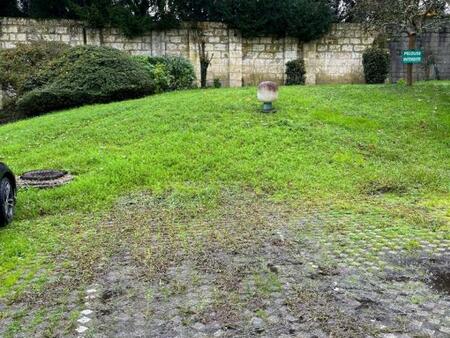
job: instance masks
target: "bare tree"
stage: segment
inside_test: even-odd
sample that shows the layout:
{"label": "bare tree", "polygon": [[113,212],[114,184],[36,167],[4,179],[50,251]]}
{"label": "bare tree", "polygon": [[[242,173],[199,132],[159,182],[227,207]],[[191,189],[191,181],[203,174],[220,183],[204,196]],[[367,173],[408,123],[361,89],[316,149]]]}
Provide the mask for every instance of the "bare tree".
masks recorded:
{"label": "bare tree", "polygon": [[206,49],[206,38],[203,30],[202,23],[197,23],[194,29],[194,35],[198,50],[200,65],[200,78],[201,88],[206,88],[207,82],[207,74],[209,66],[210,66],[214,56],[214,54],[209,54]]}
{"label": "bare tree", "polygon": [[[357,17],[364,23],[372,27],[383,28],[393,33],[401,33],[406,32],[408,36],[408,48],[413,50],[416,46],[416,36],[429,29],[439,27],[442,23],[448,7],[448,0],[358,0],[354,12]],[[413,64],[407,65],[407,81],[408,85],[412,85]]]}

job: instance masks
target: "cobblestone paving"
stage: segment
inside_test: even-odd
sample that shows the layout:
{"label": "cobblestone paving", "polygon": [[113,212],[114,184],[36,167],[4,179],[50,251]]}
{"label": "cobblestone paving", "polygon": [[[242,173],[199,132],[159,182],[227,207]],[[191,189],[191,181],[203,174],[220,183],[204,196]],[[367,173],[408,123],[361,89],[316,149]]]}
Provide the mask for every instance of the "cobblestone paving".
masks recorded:
{"label": "cobblestone paving", "polygon": [[[0,336],[11,337],[51,336],[84,338],[93,337],[280,337],[376,337],[389,338],[450,337],[450,236],[445,227],[430,229],[393,223],[373,224],[377,217],[348,218],[343,214],[296,212],[253,199],[225,201],[224,208],[212,216],[191,216],[176,209],[165,210],[166,202],[156,202],[145,196],[131,202],[125,200],[98,231],[118,231],[112,258],[103,257],[96,268],[94,277],[86,286],[71,274],[56,278],[64,281],[63,285],[57,283],[41,297],[14,304],[5,310],[18,314],[24,328],[33,327],[32,331],[10,328],[17,324],[10,317],[0,318]],[[38,325],[33,325],[43,308],[50,313],[63,313],[63,322],[51,324],[51,319],[42,319]]]}
{"label": "cobblestone paving", "polygon": [[450,269],[450,242],[445,231],[434,232],[410,229],[403,234],[396,229],[357,226],[336,232],[327,231],[321,220],[314,217],[301,218],[284,224],[271,214],[264,217],[275,226],[257,228],[248,244],[233,249],[212,245],[215,250],[203,252],[209,256],[188,257],[170,267],[157,281],[144,278],[138,262],[126,250],[114,258],[110,268],[97,282],[102,294],[93,305],[96,316],[86,337],[277,337],[443,337],[450,337],[450,295],[443,290],[434,289],[433,278],[440,275],[447,276]]}
{"label": "cobblestone paving", "polygon": [[[376,305],[384,310],[389,315],[382,318],[372,317],[371,321],[379,330],[378,335],[388,337],[450,337],[450,311],[449,282],[450,260],[450,243],[448,232],[442,231],[434,232],[410,229],[408,233],[394,235],[386,229],[369,228],[348,230],[338,234],[328,235],[317,233],[309,238],[310,245],[317,244],[324,249],[321,260],[310,263],[311,269],[319,269],[321,261],[338,268],[340,273],[335,279],[337,297],[360,299],[365,303]],[[440,281],[439,278],[448,278]]]}

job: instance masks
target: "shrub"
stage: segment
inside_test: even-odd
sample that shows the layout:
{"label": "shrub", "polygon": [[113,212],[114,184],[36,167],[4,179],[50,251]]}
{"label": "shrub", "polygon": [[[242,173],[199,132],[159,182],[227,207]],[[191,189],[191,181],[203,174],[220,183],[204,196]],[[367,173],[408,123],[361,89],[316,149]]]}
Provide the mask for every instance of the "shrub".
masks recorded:
{"label": "shrub", "polygon": [[166,65],[163,63],[159,63],[153,64],[149,62],[149,57],[143,56],[134,56],[134,59],[140,63],[148,72],[152,78],[154,82],[155,88],[155,92],[158,93],[164,92],[169,90],[171,81],[172,81],[172,76],[170,75]]}
{"label": "shrub", "polygon": [[59,57],[70,48],[67,44],[56,42],[37,41],[26,44],[18,44],[15,48],[0,50],[0,83],[7,92],[9,96],[4,100],[8,103],[7,110],[14,111],[14,106],[17,99],[21,97],[27,90],[26,84],[33,80],[39,70],[49,62]]}
{"label": "shrub", "polygon": [[378,48],[368,48],[363,54],[363,64],[366,83],[371,84],[375,84],[384,83],[388,75],[389,71],[389,64],[390,66],[389,56],[388,52],[382,49]]}
{"label": "shrub", "polygon": [[215,78],[213,84],[214,88],[221,88],[222,86],[222,84],[219,78]]}
{"label": "shrub", "polygon": [[148,63],[147,69],[152,72],[153,67],[160,65],[164,65],[168,72],[168,77],[169,81],[168,90],[178,90],[189,89],[194,86],[194,82],[196,78],[194,68],[192,64],[186,59],[182,57],[167,56],[161,57],[145,57],[139,56],[138,59],[141,63]]}
{"label": "shrub", "polygon": [[105,47],[83,46],[69,49],[59,58],[47,64],[32,80],[27,82],[26,86],[30,91],[17,101],[17,110],[28,116],[36,115],[53,110],[93,103],[100,103],[139,97],[153,93],[155,89],[154,82],[145,68],[126,54],[114,49]]}
{"label": "shrub", "polygon": [[305,74],[306,74],[304,62],[303,60],[298,59],[296,60],[290,61],[286,63],[286,85],[301,85],[305,84]]}

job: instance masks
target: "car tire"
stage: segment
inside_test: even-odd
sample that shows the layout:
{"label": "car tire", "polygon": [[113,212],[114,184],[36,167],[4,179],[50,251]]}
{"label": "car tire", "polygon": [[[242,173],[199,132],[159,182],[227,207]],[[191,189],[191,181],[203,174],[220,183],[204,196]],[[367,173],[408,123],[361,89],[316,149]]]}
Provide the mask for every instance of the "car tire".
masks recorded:
{"label": "car tire", "polygon": [[7,177],[5,177],[0,180],[0,227],[5,226],[12,222],[14,214],[15,208],[15,188],[12,181]]}

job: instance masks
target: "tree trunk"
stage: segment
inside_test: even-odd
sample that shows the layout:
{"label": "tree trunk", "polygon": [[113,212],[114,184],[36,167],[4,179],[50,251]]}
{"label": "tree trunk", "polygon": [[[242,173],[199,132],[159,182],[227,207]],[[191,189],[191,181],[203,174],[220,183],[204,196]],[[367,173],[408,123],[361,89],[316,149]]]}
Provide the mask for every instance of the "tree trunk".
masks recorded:
{"label": "tree trunk", "polygon": [[209,66],[209,64],[210,63],[201,61],[200,63],[201,69],[201,88],[206,88],[207,82],[207,73]]}
{"label": "tree trunk", "polygon": [[211,63],[211,62],[214,55],[213,53],[210,57],[206,51],[206,43],[202,40],[201,39],[198,43],[199,54],[200,62],[200,73],[201,77],[200,81],[201,85],[201,88],[206,88],[207,84],[207,75],[208,69]]}
{"label": "tree trunk", "polygon": [[[413,64],[408,64],[407,67],[407,84],[408,86],[412,86],[413,82]],[[416,45],[416,34],[414,33],[408,33],[408,49],[415,49]]]}

